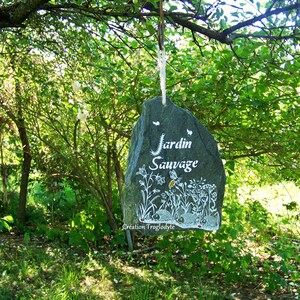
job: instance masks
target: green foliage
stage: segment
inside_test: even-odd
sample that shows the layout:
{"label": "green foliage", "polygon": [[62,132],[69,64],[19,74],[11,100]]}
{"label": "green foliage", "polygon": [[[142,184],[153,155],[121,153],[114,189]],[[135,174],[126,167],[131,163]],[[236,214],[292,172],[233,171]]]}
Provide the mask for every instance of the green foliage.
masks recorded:
{"label": "green foliage", "polygon": [[[287,215],[277,216],[266,208],[264,200],[256,200],[251,196],[252,190],[248,195],[241,186],[237,189],[234,183],[240,176],[245,179],[245,173],[241,172],[241,165],[237,164],[238,173],[230,173],[230,185],[227,187],[223,210],[223,222],[220,230],[216,233],[194,232],[174,232],[158,238],[158,246],[160,250],[156,257],[158,269],[173,272],[185,273],[196,272],[201,276],[208,276],[214,278],[218,278],[229,285],[242,284],[255,285],[257,281],[264,286],[266,290],[272,292],[283,289],[288,289],[290,282],[293,287],[294,273],[299,274],[299,268],[294,266],[299,263],[297,252],[299,245],[299,237],[296,232],[300,222],[296,223]],[[270,196],[267,186],[261,193],[265,193]],[[283,229],[283,220],[288,221]],[[278,202],[286,200],[279,200],[275,193]],[[231,165],[229,171],[233,171]],[[255,180],[260,179],[255,176]]]}
{"label": "green foliage", "polygon": [[[190,299],[194,297],[202,299],[218,299],[233,298],[234,294],[254,298],[259,295],[279,299],[283,293],[292,299],[296,294],[300,272],[298,220],[289,215],[297,210],[299,189],[292,183],[285,183],[275,186],[271,176],[254,170],[250,174],[248,164],[235,162],[233,173],[231,165],[228,169],[230,173],[223,210],[223,222],[220,230],[216,232],[192,231],[175,232],[149,238],[137,237],[136,245],[138,252],[129,253],[124,238],[124,232],[120,230],[111,238],[109,226],[105,226],[105,212],[90,201],[87,210],[78,210],[70,221],[69,226],[52,228],[45,225],[39,227],[40,232],[28,232],[20,239],[22,246],[8,244],[9,237],[4,238],[0,248],[0,284],[6,288],[0,290],[0,296],[4,298],[21,297],[30,298],[34,295],[38,298],[49,299],[90,297],[90,299],[105,298],[117,298],[117,293],[121,298],[162,299]],[[6,282],[17,282],[18,289],[9,288]],[[275,209],[275,202],[285,210]],[[41,186],[30,189],[34,191],[39,190]],[[154,250],[145,250],[148,246]],[[288,208],[281,203],[287,203]],[[19,243],[15,240],[11,243]]]}
{"label": "green foliage", "polygon": [[[8,203],[1,204],[0,232],[12,232],[18,206],[18,190],[20,183],[20,168],[24,153],[14,123],[19,119],[24,120],[31,147],[33,161],[28,190],[27,221],[21,248],[10,256],[9,251],[0,249],[0,299],[24,298],[62,299],[99,298],[99,292],[91,289],[102,280],[105,292],[129,286],[133,298],[182,299],[223,299],[232,297],[229,290],[239,284],[274,292],[282,290],[290,292],[297,283],[299,275],[299,198],[296,194],[282,200],[282,189],[292,191],[291,181],[299,185],[299,140],[300,122],[299,87],[300,69],[297,21],[296,11],[290,11],[264,18],[259,27],[244,27],[230,35],[233,42],[229,45],[221,44],[185,30],[181,32],[170,21],[165,28],[165,47],[168,58],[167,69],[167,94],[178,105],[189,110],[207,127],[217,140],[225,165],[227,177],[226,197],[224,203],[222,229],[215,233],[198,231],[176,232],[150,239],[138,238],[137,247],[156,246],[155,251],[140,256],[140,260],[133,255],[132,262],[139,272],[148,272],[148,277],[136,283],[139,277],[128,272],[124,275],[115,264],[100,268],[91,260],[81,267],[75,258],[68,260],[54,249],[34,252],[30,247],[35,247],[37,237],[47,244],[41,246],[47,249],[53,244],[90,253],[101,251],[123,255],[126,250],[124,231],[120,230],[122,216],[120,201],[131,129],[140,114],[143,101],[160,93],[156,56],[157,42],[157,18],[140,9],[141,1],[88,1],[89,9],[100,7],[108,14],[95,21],[86,15],[53,15],[49,13],[33,14],[24,28],[2,30],[0,36],[2,43],[0,55],[0,146],[2,171],[7,168],[7,176],[1,175],[0,187]],[[213,5],[207,1],[175,1],[163,4],[169,13],[178,12],[178,16],[185,12],[202,20],[203,25],[219,33],[264,11],[280,8],[290,1],[250,1],[253,5],[241,0],[230,6],[224,1],[216,1]],[[279,188],[273,199],[260,197],[260,193],[270,194]],[[270,206],[275,198],[281,199],[275,212]],[[126,11],[124,17],[110,18],[109,13],[117,14]],[[55,263],[47,259],[47,255],[60,257]],[[217,288],[220,282],[225,290],[225,294]],[[129,259],[120,268],[129,268]],[[201,291],[192,289],[201,282]],[[271,26],[269,30],[261,29],[265,24]],[[289,37],[284,41],[275,37]],[[158,1],[147,1],[156,6]],[[88,296],[81,286],[89,290]],[[212,288],[210,280],[216,283]],[[141,16],[141,11],[149,14]]]}
{"label": "green foliage", "polygon": [[[111,230],[108,224],[107,218],[104,210],[99,207],[95,205],[90,200],[90,206],[87,206],[85,210],[80,211],[74,215],[70,223],[69,242],[70,245],[81,246],[85,251],[89,250],[90,246],[103,243],[104,236],[108,236],[111,234]],[[118,236],[116,233],[115,237],[117,240]]]}
{"label": "green foliage", "polygon": [[76,214],[74,219],[72,221],[70,234],[69,239],[69,243],[72,245],[78,245],[82,246],[84,250],[88,251],[89,247],[89,242],[95,242],[96,237],[94,232],[95,226],[93,222],[89,219],[85,212],[81,212],[77,214]]}
{"label": "green foliage", "polygon": [[[22,111],[31,145],[33,160],[33,169],[39,173],[41,186],[37,188],[35,197],[40,197],[42,203],[38,204],[47,217],[46,223],[67,222],[79,211],[85,210],[86,201],[72,192],[79,192],[104,209],[108,223],[113,231],[117,232],[121,215],[120,200],[131,128],[140,114],[143,101],[160,93],[156,56],[156,21],[150,15],[142,20],[131,18],[111,23],[107,21],[95,22],[87,17],[78,18],[74,15],[68,24],[47,14],[42,14],[19,31],[4,30],[1,34],[3,45],[0,61],[3,92],[0,97],[1,115],[6,120],[12,119],[7,114],[15,116]],[[235,39],[229,47],[186,32],[179,33],[172,25],[165,27],[165,47],[168,55],[167,74],[167,91],[170,98],[179,105],[193,112],[213,134],[219,143],[221,155],[226,161],[228,175],[233,174],[237,158],[249,157],[252,169],[259,165],[276,165],[281,177],[276,179],[298,180],[299,118],[299,61],[297,45],[292,42],[282,44],[275,39],[267,40],[261,38]],[[269,4],[253,3],[253,9],[245,9],[245,2],[241,1],[234,7],[228,12],[226,3],[219,3],[214,6],[206,2],[175,3],[165,3],[166,10],[193,12],[191,15],[202,16],[209,28],[219,31],[228,28],[234,20],[238,22],[254,17],[256,9],[267,9]],[[22,157],[22,150],[15,131],[10,130],[5,132],[2,144],[4,161],[20,164]],[[267,19],[272,25],[272,32],[280,36],[286,34],[290,29],[286,22],[295,20],[293,13],[285,15],[286,19]],[[126,13],[139,11],[140,1],[129,5],[117,0],[112,9],[112,3],[103,0],[100,5],[118,13],[126,9]],[[39,216],[34,216],[29,200],[28,214],[33,219]],[[250,34],[252,29],[243,28],[240,33]],[[279,32],[273,22],[278,23],[283,31]],[[17,86],[21,97],[15,98]]]}
{"label": "green foliage", "polygon": [[9,216],[5,216],[1,218],[0,219],[0,232],[6,231],[10,231],[12,228],[11,224],[12,225],[14,221],[14,220],[12,216],[8,215]]}
{"label": "green foliage", "polygon": [[38,176],[37,181],[32,181],[30,186],[29,195],[28,206],[29,211],[32,208],[31,214],[33,223],[34,221],[34,210],[36,213],[37,223],[42,221],[38,219],[42,216],[46,219],[45,221],[53,224],[61,222],[68,222],[72,218],[77,207],[76,198],[75,193],[70,185],[66,182],[60,182],[54,181],[47,183],[39,183],[38,181],[42,180],[42,178]]}

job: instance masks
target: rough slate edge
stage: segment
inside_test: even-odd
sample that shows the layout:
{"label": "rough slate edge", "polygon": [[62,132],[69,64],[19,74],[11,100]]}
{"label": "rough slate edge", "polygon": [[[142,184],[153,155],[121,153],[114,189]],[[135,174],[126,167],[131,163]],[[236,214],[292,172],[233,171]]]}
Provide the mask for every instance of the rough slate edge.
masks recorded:
{"label": "rough slate edge", "polygon": [[[166,113],[170,114],[172,111],[176,112],[177,111],[188,114],[191,120],[196,123],[195,127],[201,127],[201,131],[197,131],[201,139],[204,146],[212,150],[206,151],[218,161],[219,159],[223,172],[220,176],[220,186],[218,190],[218,199],[221,199],[220,204],[222,209],[225,190],[225,184],[226,178],[223,164],[221,160],[216,141],[213,136],[207,129],[191,112],[180,107],[175,104],[167,97],[167,103],[165,107],[162,103],[162,97],[155,97],[144,102],[142,107],[142,113],[133,128],[128,157],[125,181],[125,186],[127,186],[129,180],[137,170],[136,168],[144,140],[135,138],[140,134],[140,131],[145,128],[150,119],[142,118],[142,116],[149,116],[149,113],[147,113],[148,107],[155,104],[157,112],[157,119],[161,119]],[[165,230],[158,231],[150,230],[142,230],[137,230],[145,233],[148,235],[166,233]],[[175,225],[175,231],[196,230],[204,230],[206,229],[188,228],[182,228]],[[124,220],[125,218],[125,212],[124,208],[125,204],[125,191],[124,189],[121,201],[122,205]],[[128,203],[127,199],[127,211],[135,211],[134,202]],[[130,222],[130,225],[142,226],[147,224],[140,222],[136,217],[134,222]],[[220,210],[220,228],[222,220],[222,211]],[[168,223],[161,222],[160,226],[168,225]],[[185,124],[181,125],[180,123],[176,125],[180,125],[186,128]],[[137,158],[133,164],[133,158],[136,157]],[[176,117],[175,115],[174,122],[177,121]],[[206,134],[201,134],[202,130]],[[134,153],[132,149],[137,149]],[[147,131],[143,130],[145,135]],[[151,149],[150,144],[148,149]]]}
{"label": "rough slate edge", "polygon": [[[168,109],[172,102],[167,96],[166,103],[165,107],[162,103],[162,97],[156,97],[151,99],[146,100],[142,105],[142,113],[136,123],[133,127],[132,132],[129,149],[129,154],[127,160],[127,164],[125,180],[125,186],[126,188],[128,182],[128,178],[131,178],[133,173],[137,165],[138,161],[137,159],[133,165],[133,157],[139,157],[143,143],[143,139],[137,139],[136,136],[138,136],[141,130],[145,125],[145,118],[142,118],[143,115],[146,115],[147,110],[147,106],[150,101],[157,101],[157,104],[162,112],[162,113],[167,109]],[[122,203],[123,217],[125,220],[125,201],[126,193],[125,188],[122,192],[122,197],[121,201]],[[135,203],[130,203],[129,204],[127,200],[127,212],[129,210],[128,206],[132,206],[130,211],[135,211],[135,206],[134,208]],[[134,153],[132,149],[137,149]]]}
{"label": "rough slate edge", "polygon": [[[224,168],[220,158],[219,153],[217,147],[217,143],[214,140],[212,135],[208,131],[190,112],[183,109],[179,107],[174,104],[168,99],[171,104],[171,107],[166,107],[162,106],[161,101],[159,96],[153,99],[147,100],[147,106],[149,107],[155,103],[148,103],[156,101],[155,105],[157,105],[158,115],[165,115],[164,109],[168,109],[168,115],[172,109],[177,110],[181,113],[186,113],[190,115],[191,120],[197,124],[197,127],[201,127],[201,131],[205,131],[206,132],[203,137],[198,131],[200,138],[204,138],[207,132],[208,141],[202,142],[206,147],[209,141],[210,142],[210,151],[207,152],[213,157],[216,157],[220,164],[224,173],[219,176],[223,179],[220,183],[221,189],[220,198],[222,199],[221,204],[221,208],[223,202],[225,179]],[[147,122],[150,119],[140,118],[134,128],[133,133],[133,137],[138,134],[140,134],[141,130]],[[132,218],[132,222],[128,222],[128,224],[132,225],[145,225],[145,223],[139,222],[136,218]],[[140,155],[139,151],[131,152],[128,160],[132,162],[131,156],[137,157],[137,162]],[[126,179],[130,178],[130,177],[135,169],[137,171],[135,163],[130,169],[132,170],[126,173]],[[136,140],[136,138],[132,138],[131,142],[135,140],[137,141],[137,149],[141,149],[142,144],[140,140]],[[148,117],[146,104],[145,103],[142,116],[144,114]],[[174,230],[197,230],[197,228],[186,229],[178,227]],[[148,234],[157,234],[161,232],[159,231],[151,232],[148,230],[144,230]],[[134,211],[134,207],[135,203],[127,203],[127,206],[132,204],[132,212]],[[167,223],[161,222],[160,225],[163,225]],[[161,233],[166,233],[163,229]],[[183,126],[185,129],[186,127],[184,124]],[[135,145],[132,142],[131,145]],[[143,231],[142,229],[138,231]],[[156,119],[160,119],[159,117]],[[211,143],[210,141],[214,141]]]}

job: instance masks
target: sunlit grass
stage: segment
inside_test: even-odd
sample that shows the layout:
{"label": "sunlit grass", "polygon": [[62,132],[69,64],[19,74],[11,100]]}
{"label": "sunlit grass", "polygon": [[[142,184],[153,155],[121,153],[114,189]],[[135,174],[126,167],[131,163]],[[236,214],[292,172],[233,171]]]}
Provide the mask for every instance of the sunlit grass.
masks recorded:
{"label": "sunlit grass", "polygon": [[[135,266],[131,264],[128,256],[114,256],[100,254],[76,255],[75,249],[61,248],[59,252],[54,248],[38,249],[37,245],[31,244],[25,247],[20,240],[16,241],[6,239],[0,250],[0,287],[0,299],[108,299],[190,299],[198,299],[198,295],[206,295],[204,299],[218,299],[209,295],[220,295],[218,289],[202,283],[199,277],[179,278],[178,275],[153,269],[148,266]],[[18,242],[22,245],[9,252],[6,250]]]}
{"label": "sunlit grass", "polygon": [[[297,216],[299,205],[299,189],[294,183],[284,182],[276,185],[245,185],[239,188],[237,193],[238,203],[228,201],[236,194],[230,194],[226,197],[224,220],[221,230],[215,233],[189,232],[159,236],[156,240],[156,249],[138,254],[129,253],[126,247],[104,245],[92,246],[87,254],[79,247],[71,247],[65,242],[50,242],[42,236],[36,236],[32,233],[21,236],[0,235],[0,299],[47,299],[51,300],[72,299],[184,299],[234,299],[238,300],[253,292],[253,300],[258,294],[273,299],[297,299],[299,295],[300,262],[299,251],[299,220]],[[140,241],[139,248],[147,247],[147,239]],[[286,294],[286,298],[279,298]],[[287,205],[296,202],[291,206]]]}
{"label": "sunlit grass", "polygon": [[238,190],[239,201],[243,204],[247,201],[259,201],[266,210],[271,213],[276,220],[276,224],[279,228],[278,229],[285,231],[289,231],[295,234],[300,234],[300,188],[293,182],[280,182],[282,183],[270,184],[266,184],[261,186],[248,184],[240,187]]}

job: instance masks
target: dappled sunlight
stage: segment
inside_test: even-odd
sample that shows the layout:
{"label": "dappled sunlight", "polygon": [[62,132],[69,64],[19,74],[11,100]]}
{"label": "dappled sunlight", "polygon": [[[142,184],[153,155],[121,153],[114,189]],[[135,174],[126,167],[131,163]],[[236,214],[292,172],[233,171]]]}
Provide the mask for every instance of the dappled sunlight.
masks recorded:
{"label": "dappled sunlight", "polygon": [[239,202],[243,204],[247,202],[253,202],[258,201],[267,212],[271,213],[272,217],[278,220],[277,225],[280,229],[284,231],[289,230],[291,234],[299,234],[300,222],[300,188],[293,182],[288,182],[284,181],[282,182],[273,184],[253,185],[248,184],[242,186],[238,188],[238,192]]}

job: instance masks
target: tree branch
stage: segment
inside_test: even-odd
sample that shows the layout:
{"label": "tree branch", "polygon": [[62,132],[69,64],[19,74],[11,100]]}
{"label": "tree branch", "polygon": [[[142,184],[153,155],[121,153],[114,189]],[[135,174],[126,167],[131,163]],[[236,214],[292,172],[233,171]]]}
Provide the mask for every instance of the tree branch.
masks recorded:
{"label": "tree branch", "polygon": [[268,17],[273,15],[277,15],[281,13],[287,12],[292,10],[299,9],[300,7],[300,3],[295,3],[295,4],[288,6],[280,8],[273,10],[269,10],[265,13],[261,15],[237,24],[233,26],[222,31],[222,34],[226,36],[230,35],[231,34],[239,29],[252,25],[257,22],[267,18]]}
{"label": "tree branch", "polygon": [[15,3],[11,5],[2,7],[0,10],[0,28],[11,27],[24,27],[23,22],[29,18],[32,13],[34,13],[40,9],[43,5],[49,1],[50,0],[26,0],[28,1],[23,1]]}
{"label": "tree branch", "polygon": [[294,35],[295,34],[289,35],[276,36],[272,35],[265,35],[257,34],[253,33],[255,34],[233,34],[231,35],[231,39],[233,40],[241,38],[256,38],[260,39],[277,40],[286,40],[293,39],[300,40],[300,36]]}
{"label": "tree branch", "polygon": [[204,27],[172,14],[171,13],[170,17],[174,22],[184,27],[189,29],[193,32],[197,32],[206,36],[209,38],[214,39],[222,43],[229,44],[231,43],[231,41],[225,33],[213,30]]}
{"label": "tree branch", "polygon": [[[117,23],[122,17],[122,22],[129,22],[133,19],[142,19],[146,17],[154,17],[159,16],[159,12],[158,7],[154,6],[151,2],[146,2],[138,9],[133,5],[129,4],[124,6],[114,6],[108,1],[109,5],[100,7],[96,7],[83,4],[70,3],[52,4],[47,0],[28,0],[25,2],[18,2],[12,5],[4,6],[0,7],[0,28],[11,27],[19,27],[24,26],[24,22],[31,17],[32,14],[40,10],[48,11],[50,13],[57,13],[71,15],[79,14],[91,19],[101,22],[108,18],[115,18]],[[291,34],[283,36],[265,35],[267,36],[260,35],[258,36],[254,34],[244,35],[235,32],[243,28],[250,26],[271,16],[295,10],[300,9],[300,4],[297,0],[297,3],[275,9],[269,8],[265,13],[245,21],[241,22],[222,31],[214,30],[198,24],[199,16],[197,17],[195,14],[169,11],[164,12],[165,17],[175,24],[188,29],[194,33],[198,33],[212,39],[219,41],[220,43],[231,44],[234,39],[245,37],[256,37],[274,40],[284,40],[290,38],[299,38]]]}

